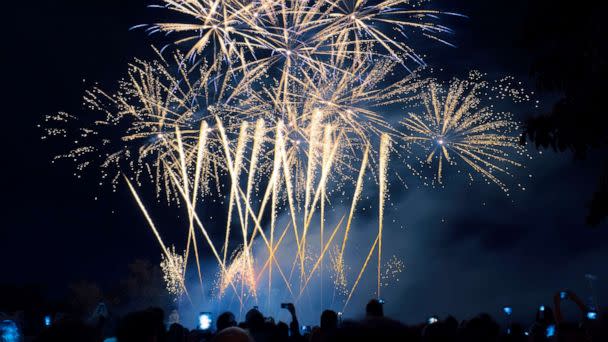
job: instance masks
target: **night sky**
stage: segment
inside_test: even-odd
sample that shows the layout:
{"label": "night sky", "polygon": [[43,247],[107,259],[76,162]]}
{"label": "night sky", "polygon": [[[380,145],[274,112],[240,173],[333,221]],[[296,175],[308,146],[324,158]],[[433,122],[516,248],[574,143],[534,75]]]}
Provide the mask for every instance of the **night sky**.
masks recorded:
{"label": "night sky", "polygon": [[[158,262],[160,250],[130,195],[123,186],[116,195],[98,186],[95,177],[75,179],[72,164],[65,162],[51,164],[52,156],[62,152],[65,146],[40,139],[42,132],[37,127],[44,115],[64,111],[74,114],[82,113],[82,92],[96,82],[111,90],[123,75],[132,57],[151,55],[150,44],[157,42],[140,30],[130,31],[128,27],[158,19],[158,12],[146,8],[147,0],[101,0],[73,1],[46,1],[14,2],[4,7],[2,118],[2,184],[3,200],[0,230],[0,258],[3,262],[0,283],[34,283],[59,291],[72,282],[84,279],[110,285],[126,272],[128,263],[139,258]],[[537,304],[549,302],[554,292],[566,287],[588,295],[584,274],[597,274],[600,305],[608,302],[608,252],[605,247],[608,237],[608,227],[588,228],[584,223],[587,203],[596,185],[602,151],[597,151],[584,161],[575,161],[571,154],[530,150],[535,159],[517,176],[528,185],[526,192],[516,191],[508,198],[494,185],[478,184],[471,186],[457,177],[441,190],[422,187],[414,180],[408,190],[400,189],[393,192],[392,201],[399,209],[398,225],[386,229],[403,230],[390,244],[405,260],[407,266],[399,287],[391,291],[392,298],[387,298],[387,312],[407,320],[420,320],[434,313],[453,313],[462,317],[484,311],[497,315],[504,304],[513,305],[519,313],[531,316]],[[469,18],[447,17],[444,24],[455,29],[456,34],[449,39],[457,48],[428,43],[419,49],[428,53],[427,62],[451,75],[460,75],[473,68],[495,75],[512,74],[532,88],[529,53],[518,46],[526,10],[526,0],[487,0],[453,1],[441,0],[434,7],[466,14]],[[541,106],[550,107],[552,95],[541,94]],[[517,113],[522,120],[535,112]]]}

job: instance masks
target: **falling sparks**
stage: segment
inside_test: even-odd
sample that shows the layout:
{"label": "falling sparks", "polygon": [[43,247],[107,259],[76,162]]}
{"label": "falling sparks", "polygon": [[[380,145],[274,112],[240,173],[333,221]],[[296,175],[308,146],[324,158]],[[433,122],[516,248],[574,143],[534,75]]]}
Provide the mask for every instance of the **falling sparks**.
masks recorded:
{"label": "falling sparks", "polygon": [[217,277],[220,282],[218,285],[219,295],[221,296],[225,293],[232,283],[241,283],[245,285],[248,293],[251,293],[254,297],[257,290],[256,282],[254,274],[251,270],[251,259],[244,253],[242,249],[236,249],[232,257],[230,264],[227,268],[226,273]]}
{"label": "falling sparks", "polygon": [[184,294],[184,280],[183,276],[184,256],[177,253],[173,245],[169,250],[167,255],[161,255],[161,260],[160,265],[167,290],[173,297],[174,301],[178,301]]}
{"label": "falling sparks", "polygon": [[382,278],[382,286],[387,287],[391,285],[400,281],[400,276],[405,269],[405,264],[403,260],[396,255],[393,255],[384,265],[383,269]]}

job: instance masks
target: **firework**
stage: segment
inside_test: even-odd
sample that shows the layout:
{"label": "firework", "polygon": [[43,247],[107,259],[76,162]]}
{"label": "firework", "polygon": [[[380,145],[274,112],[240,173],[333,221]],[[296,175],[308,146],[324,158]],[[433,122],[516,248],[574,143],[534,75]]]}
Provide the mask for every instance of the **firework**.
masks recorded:
{"label": "firework", "polygon": [[450,29],[437,23],[437,17],[443,14],[458,15],[425,8],[429,0],[343,1],[339,2],[306,0],[302,1],[268,0],[249,2],[234,0],[162,0],[163,5],[153,6],[178,13],[183,18],[180,22],[152,24],[147,29],[150,33],[165,32],[182,36],[173,43],[177,45],[193,42],[188,56],[199,55],[208,49],[220,50],[227,59],[237,48],[243,48],[254,54],[260,50],[266,49],[289,58],[301,57],[305,60],[315,53],[329,55],[334,59],[352,55],[361,55],[369,44],[376,45],[391,56],[397,57],[398,53],[406,53],[408,58],[421,62],[420,58],[414,53],[414,49],[405,42],[406,34],[416,30],[423,36],[446,43],[439,35],[453,33]]}
{"label": "firework", "polygon": [[168,250],[169,254],[166,256],[161,254],[161,261],[160,266],[163,273],[163,277],[168,292],[174,297],[174,301],[177,301],[184,294],[185,284],[182,271],[184,267],[184,257],[175,251],[175,246],[173,246]]}
{"label": "firework", "polygon": [[282,0],[268,0],[249,2],[237,0],[162,0],[163,5],[153,6],[178,13],[181,19],[177,22],[146,25],[149,33],[163,32],[176,35],[175,45],[192,45],[186,57],[193,59],[197,56],[212,55],[223,60],[238,70],[247,71],[250,81],[262,81],[263,85],[273,84],[273,92],[281,102],[289,102],[289,95],[293,93],[292,85],[298,80],[316,73],[339,72],[349,72],[342,66],[359,60],[387,57],[404,65],[408,61],[414,61],[416,65],[424,65],[423,61],[407,41],[407,36],[415,32],[424,37],[448,44],[441,36],[452,33],[450,29],[438,23],[438,17],[444,14],[455,15],[426,8],[427,0],[343,1],[337,2],[309,0],[298,1]]}
{"label": "firework", "polygon": [[[86,93],[84,103],[99,115],[89,120],[62,113],[46,118],[56,126],[48,128],[45,136],[75,137],[73,149],[57,158],[72,158],[81,172],[95,164],[92,159],[98,159],[103,181],[116,185],[123,178],[163,251],[162,266],[168,291],[177,298],[188,293],[184,282],[191,257],[195,259],[200,287],[203,291],[203,262],[197,241],[201,240],[211,252],[217,273],[215,281],[219,298],[231,293],[241,305],[256,303],[266,284],[269,302],[275,285],[281,283],[295,302],[307,294],[310,282],[318,275],[322,282],[326,259],[335,290],[347,306],[353,296],[373,256],[377,252],[377,293],[400,273],[404,264],[395,256],[383,264],[384,211],[389,197],[389,164],[392,155],[424,153],[420,161],[436,166],[436,182],[443,183],[445,166],[466,166],[507,191],[498,174],[510,174],[508,166],[521,166],[509,153],[523,153],[513,133],[517,126],[508,113],[498,112],[483,103],[489,88],[498,98],[522,96],[514,88],[495,86],[476,78],[452,81],[447,88],[435,80],[430,82],[408,68],[412,60],[416,66],[425,64],[406,38],[411,32],[445,43],[443,36],[452,32],[437,22],[441,12],[427,8],[427,0],[340,1],[288,0],[161,0],[161,8],[176,13],[182,19],[172,23],[162,22],[148,26],[149,33],[163,32],[175,37],[175,45],[189,45],[187,54],[176,51],[167,59],[160,50],[154,60],[134,60],[116,92],[109,92],[96,87]],[[164,193],[168,202],[186,210],[188,223],[184,254],[177,254],[174,247],[168,248],[139,194],[147,179],[155,188],[157,197]],[[346,263],[345,252],[349,247],[352,225],[364,188],[372,177],[378,187],[378,228],[366,257]],[[207,230],[200,217],[205,199],[213,196],[226,206],[224,230],[219,234]],[[397,128],[387,112],[400,108],[415,108],[420,102],[422,113],[409,113]],[[332,204],[333,197],[350,198],[348,210]],[[353,277],[348,270],[360,264]],[[327,221],[328,212],[339,221]],[[310,237],[319,234],[319,240]]]}
{"label": "firework", "polygon": [[[517,101],[522,100],[526,97],[503,82],[493,83],[483,80],[483,75],[474,71],[467,80],[453,79],[447,87],[435,81],[430,82],[423,98],[424,109],[422,114],[409,113],[400,123],[406,129],[401,138],[425,152],[422,163],[435,166],[435,181],[439,184],[443,183],[446,166],[460,166],[461,171],[465,166],[488,181],[497,185],[506,192],[509,190],[507,184],[500,179],[500,175],[512,175],[509,166],[522,167],[521,163],[517,161],[517,157],[525,154],[525,148],[519,144],[518,135],[519,126],[510,112],[496,111],[492,101],[512,97]],[[497,94],[492,97],[486,94]]]}
{"label": "firework", "polygon": [[[218,178],[217,166],[227,167],[225,163],[218,163],[218,155],[209,152],[197,160],[196,146],[200,140],[200,124],[205,121],[212,122],[217,115],[230,119],[224,123],[234,130],[243,117],[254,117],[260,113],[253,102],[247,99],[245,85],[234,82],[235,76],[229,69],[222,68],[220,63],[203,61],[196,67],[191,67],[182,62],[182,55],[176,52],[171,63],[162,57],[149,61],[137,59],[129,65],[128,76],[119,82],[119,91],[107,92],[97,86],[86,92],[84,103],[96,114],[92,117],[74,117],[63,113],[47,117],[47,122],[52,122],[44,137],[62,135],[66,137],[74,135],[73,140],[75,147],[67,153],[54,159],[74,159],[80,172],[96,164],[92,160],[100,160],[101,179],[116,186],[122,173],[128,174],[139,185],[147,179],[156,185],[157,196],[166,191],[168,201],[180,199],[165,167],[170,167],[180,174],[184,168],[195,164],[200,169],[196,196],[210,190],[209,178]],[[221,150],[221,142],[217,135],[209,135],[205,143],[209,149]],[[184,144],[185,155],[183,159],[176,153],[178,144]],[[70,127],[79,126],[77,132],[70,132]],[[240,94],[240,98],[235,98],[234,93]],[[177,137],[178,130],[183,139]],[[68,127],[56,127],[61,124]]]}

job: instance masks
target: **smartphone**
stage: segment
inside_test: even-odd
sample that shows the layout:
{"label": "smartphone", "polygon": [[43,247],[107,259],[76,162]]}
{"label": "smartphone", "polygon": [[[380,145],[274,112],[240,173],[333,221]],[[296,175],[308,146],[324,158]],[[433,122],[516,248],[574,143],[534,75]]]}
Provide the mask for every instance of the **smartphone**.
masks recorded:
{"label": "smartphone", "polygon": [[385,304],[385,301],[382,299],[378,299],[378,302],[381,304]]}
{"label": "smartphone", "polygon": [[539,311],[544,312],[545,311],[545,307],[546,306],[542,305],[539,307]]}
{"label": "smartphone", "polygon": [[507,315],[511,315],[512,313],[512,308],[507,306],[508,307],[504,307],[503,310],[503,312]]}
{"label": "smartphone", "polygon": [[561,291],[559,295],[561,300],[564,300],[568,298],[568,293],[565,291]]}
{"label": "smartphone", "polygon": [[432,317],[428,318],[428,324],[434,324],[438,322],[438,318],[434,316],[430,316]]}
{"label": "smartphone", "polygon": [[311,333],[312,331],[312,326],[308,326],[304,325],[302,327],[302,334],[304,334]]}
{"label": "smartphone", "polygon": [[553,337],[555,334],[555,325],[551,324],[552,325],[548,325],[546,329],[546,337]]}
{"label": "smartphone", "polygon": [[280,306],[282,309],[287,309],[288,307],[288,303],[281,303]]}
{"label": "smartphone", "polygon": [[588,320],[596,320],[597,318],[597,312],[593,311],[589,311],[586,316]]}
{"label": "smartphone", "polygon": [[44,326],[46,327],[50,327],[52,324],[52,320],[50,315],[46,315],[45,317],[44,315]]}
{"label": "smartphone", "polygon": [[206,331],[211,330],[213,321],[212,316],[210,312],[202,312],[199,314],[198,321],[198,328],[201,330]]}

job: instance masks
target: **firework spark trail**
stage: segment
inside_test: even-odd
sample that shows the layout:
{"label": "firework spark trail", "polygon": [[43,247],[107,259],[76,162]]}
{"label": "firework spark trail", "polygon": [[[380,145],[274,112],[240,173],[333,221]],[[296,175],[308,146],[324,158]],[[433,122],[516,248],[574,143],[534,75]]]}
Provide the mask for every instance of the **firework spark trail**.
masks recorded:
{"label": "firework spark trail", "polygon": [[[273,170],[273,176],[266,192],[265,199],[259,213],[257,219],[250,204],[245,206],[254,223],[256,228],[255,232],[259,232],[269,252],[271,252],[269,258],[274,261],[281,276],[289,288],[289,284],[280,266],[274,257],[272,242],[268,240],[268,239],[264,233],[259,221],[259,217],[262,215],[265,201],[266,201],[270,192],[272,192],[268,190],[277,187],[277,194],[279,191],[278,184],[275,184],[275,180],[279,178],[280,167],[282,159],[281,158],[281,150],[279,147],[283,144],[282,135],[280,126],[277,129],[277,139],[280,143],[275,143],[275,149],[277,149],[276,162],[277,167]],[[246,195],[237,184],[237,196],[236,200],[238,205],[242,199],[246,198]],[[224,146],[229,146],[226,136],[222,139],[224,142]],[[253,241],[254,235],[252,234],[251,240],[248,245],[251,245]],[[269,267],[269,272],[273,268]]]}
{"label": "firework spark trail", "polygon": [[337,232],[341,226],[344,219],[344,215],[334,229],[327,242],[323,247],[322,251],[315,264],[309,273],[307,278],[305,280],[304,285],[300,288],[300,292],[296,301],[297,302],[301,297],[307,287],[308,283],[321,263]]}
{"label": "firework spark trail", "polygon": [[[148,212],[132,184],[129,179],[125,176],[123,176],[129,188],[139,207],[155,236],[165,256],[169,262],[174,271],[181,272],[181,268],[178,268],[173,259],[171,254],[165,245],[155,225]],[[184,292],[189,300],[191,301],[190,297],[184,282],[182,280],[179,285],[183,288]]]}
{"label": "firework spark trail", "polygon": [[[185,260],[187,264],[189,249],[191,241],[194,249],[198,275],[201,290],[204,294],[203,288],[202,273],[201,269],[197,243],[193,225],[193,211],[195,210],[196,186],[194,186],[194,193],[192,197],[190,208],[188,213],[189,223],[189,233]],[[186,164],[186,159],[183,142],[180,130],[176,126],[175,131],[177,139],[178,151],[180,165],[180,169],[182,174],[183,186],[185,194],[185,200],[190,201],[188,176]],[[199,147],[199,154],[203,155]],[[184,266],[184,276],[186,271]]]}
{"label": "firework spark trail", "polygon": [[[364,152],[358,177],[355,189],[353,196],[350,210],[344,234],[343,240],[338,258],[339,258],[338,264],[342,266],[344,258],[344,253],[347,243],[349,235],[351,225],[354,215],[357,203],[361,195],[363,187],[363,183],[368,161],[369,150],[369,146],[367,146]],[[344,277],[343,272],[340,272],[339,276]]]}
{"label": "firework spark trail", "polygon": [[[280,183],[279,176],[282,158],[283,132],[283,127],[281,123],[277,126],[276,131],[274,155],[273,172],[272,193],[271,201],[270,234],[270,241],[269,250],[272,251],[274,244],[274,232],[276,224],[278,199]],[[272,263],[268,269],[268,298],[270,299],[272,280],[272,272],[273,266]]]}
{"label": "firework spark trail", "polygon": [[[328,148],[324,150],[324,154],[329,152],[329,155],[324,155],[322,159],[324,163],[321,168],[321,176],[311,206],[312,209],[316,208],[318,202],[320,197],[325,195],[320,191],[326,184],[336,156],[339,148],[342,136],[342,132],[339,132],[337,137],[335,140],[331,137],[334,130],[332,126],[329,125],[325,126],[324,139],[324,146],[328,146]],[[302,239],[305,239],[309,225],[315,212],[314,210],[310,210],[307,217],[304,218],[305,222],[304,231],[302,235]],[[304,248],[304,242],[302,242],[300,248]]]}
{"label": "firework spark trail", "polygon": [[[233,206],[237,192],[237,188],[239,185],[240,174],[242,169],[242,163],[248,138],[248,124],[245,120],[241,126],[238,138],[234,161],[233,165],[229,145],[224,129],[217,117],[217,123],[226,156],[226,160],[231,178],[231,187],[229,201],[228,213],[225,239],[224,246],[224,264],[226,259],[229,240]],[[247,234],[241,207],[240,200],[236,199],[237,207],[240,220],[245,250],[247,247]]]}
{"label": "firework spark trail", "polygon": [[374,243],[373,243],[367,256],[351,289],[346,300],[342,311],[344,312],[350,301],[362,277],[363,273],[364,273],[373,254],[379,241],[379,236],[377,236]]}
{"label": "firework spark trail", "polygon": [[283,231],[283,232],[277,241],[278,242],[274,245],[272,250],[267,250],[269,251],[269,255],[266,259],[263,266],[258,273],[256,280],[259,281],[260,279],[264,274],[264,273],[271,263],[273,258],[271,256],[275,255],[279,248],[290,227],[291,223],[288,223]]}
{"label": "firework spark trail", "polygon": [[319,134],[319,125],[322,118],[322,112],[316,108],[312,117],[312,121],[310,125],[310,132],[308,141],[309,147],[307,156],[308,160],[305,193],[304,217],[308,217],[309,206],[313,180],[314,182],[316,167],[317,153],[316,151]]}
{"label": "firework spark trail", "polygon": [[[320,190],[322,193],[320,207],[320,246],[323,246],[325,242],[324,243],[325,220],[325,214],[326,192],[326,187],[325,183]],[[324,266],[323,261],[321,261],[320,278],[320,288],[321,296],[320,294],[321,307],[323,307],[323,284],[324,286],[323,277],[323,270]]]}
{"label": "firework spark trail", "polygon": [[[255,231],[259,233],[263,240],[268,251],[272,251],[270,243],[264,232],[259,220],[249,204],[246,209],[251,217],[255,225],[256,229]],[[269,259],[273,260],[279,272],[284,280],[287,287],[290,287],[289,282],[285,276],[280,265],[274,256],[274,252],[269,255]],[[242,190],[243,189],[239,189],[240,196],[243,198],[246,196]],[[252,245],[253,241],[253,233],[252,237],[249,242],[249,245]]]}
{"label": "firework spark trail", "polygon": [[[245,223],[244,231],[248,233],[249,213],[251,206],[251,196],[260,154],[262,149],[262,145],[264,140],[265,128],[265,124],[263,119],[259,119],[256,124],[253,139],[253,145],[250,160],[247,183],[246,187],[245,204],[246,208]],[[244,247],[249,267],[249,272],[252,276],[254,273],[252,256],[251,255],[250,244],[245,240]]]}
{"label": "firework spark trail", "polygon": [[388,182],[387,177],[390,148],[390,139],[388,135],[385,134],[381,137],[380,150],[379,179],[379,218],[378,241],[378,282],[377,295],[380,299],[381,289],[381,271],[382,249],[382,241],[383,227],[385,203],[387,196],[387,192]]}
{"label": "firework spark trail", "polygon": [[[307,217],[304,217],[304,225],[302,235],[300,239],[300,243],[298,246],[298,252],[300,256],[302,270],[304,267],[303,263],[305,247],[305,243],[309,227],[320,197],[325,195],[319,190],[323,189],[327,181],[341,141],[342,134],[340,132],[336,140],[332,139],[333,127],[330,125],[325,126],[324,139],[324,145],[329,147],[323,151],[329,153],[329,155],[322,158],[324,163],[321,168],[321,176],[311,205],[311,209]],[[293,265],[291,273],[293,275]]]}
{"label": "firework spark trail", "polygon": [[[232,214],[232,208],[234,201],[236,201],[242,233],[243,241],[243,255],[247,266],[245,270],[246,274],[245,279],[249,280],[250,286],[253,279],[253,266],[251,262],[247,238],[247,231],[241,207],[241,202],[237,189],[240,190],[239,180],[246,146],[248,139],[248,124],[246,121],[242,122],[237,141],[234,164],[232,164],[229,147],[229,143],[224,129],[218,117],[216,117],[217,123],[225,153],[232,184],[229,202],[229,206],[225,241],[224,248],[224,259],[228,249],[229,236]],[[254,297],[258,297],[254,288],[252,290]],[[245,205],[250,206],[247,202]],[[243,292],[240,297],[243,297]]]}
{"label": "firework spark trail", "polygon": [[196,163],[194,180],[193,185],[192,199],[191,201],[193,210],[189,214],[189,224],[190,238],[188,239],[184,265],[184,274],[186,273],[188,257],[188,248],[189,250],[191,239],[194,243],[195,256],[198,270],[201,289],[203,289],[202,280],[202,274],[200,264],[200,259],[198,253],[197,243],[195,237],[193,213],[196,208],[197,198],[199,190],[199,185],[202,168],[203,157],[207,144],[209,127],[205,120],[201,124],[197,143],[196,156]]}
{"label": "firework spark trail", "polygon": [[263,266],[258,273],[256,280],[257,283],[263,275],[265,271],[274,261],[280,274],[283,279],[287,289],[293,297],[294,295],[290,284],[277,261],[274,257],[284,238],[286,234],[290,227],[290,223],[288,223],[274,246],[272,251],[270,251],[269,256],[266,260]]}
{"label": "firework spark trail", "polygon": [[[197,225],[203,234],[212,251],[217,261],[221,268],[222,274],[226,275],[226,268],[209,235],[198,215],[191,207],[191,203],[188,201],[188,197],[186,196],[184,191],[179,185],[180,183],[177,177],[171,169],[168,169],[169,174],[175,184],[177,184],[177,188],[182,197],[187,205],[189,212],[191,211]],[[237,297],[242,306],[242,299],[239,294],[234,284],[231,281],[231,285]]]}
{"label": "firework spark trail", "polygon": [[[325,206],[327,194],[327,184],[325,181],[320,188],[321,194],[320,217],[320,238],[321,246],[325,245],[324,244],[325,216]],[[321,165],[327,165],[331,149],[331,143],[330,145],[331,137],[331,128],[325,127],[323,134],[323,143],[321,159]],[[321,265],[321,276],[322,278],[323,265]],[[321,290],[323,287],[321,284]]]}
{"label": "firework spark trail", "polygon": [[[293,184],[292,180],[290,163],[288,161],[287,151],[285,149],[283,132],[280,136],[279,150],[280,160],[282,167],[285,184],[284,188],[287,194],[287,199],[294,229],[294,233],[297,237],[298,233],[296,206],[294,202],[294,197],[292,185]],[[301,262],[301,275],[304,271],[304,255],[302,254],[300,258]],[[300,241],[296,240],[299,248],[299,243],[304,243],[305,239],[305,235],[298,240]],[[278,126],[282,129],[283,129],[283,126]],[[274,195],[272,199],[275,199]],[[276,190],[278,191],[278,187]]]}
{"label": "firework spark trail", "polygon": [[[256,124],[255,131],[254,129],[253,145],[250,160],[246,190],[245,202],[247,206],[250,206],[251,194],[253,188],[260,154],[262,150],[262,145],[264,141],[265,129],[265,123],[263,119],[259,119]],[[247,231],[249,219],[249,215],[246,215],[245,224],[245,228]]]}
{"label": "firework spark trail", "polygon": [[279,176],[279,171],[276,165],[279,161],[277,160],[276,151],[276,139],[275,142],[275,149],[274,166],[263,197],[261,203],[258,214],[253,214],[251,207],[246,209],[251,213],[252,220],[258,224],[257,229],[252,234],[249,243],[251,245],[258,231],[262,234],[265,241],[267,241],[259,224],[265,211],[267,203],[270,199],[276,182]]}

